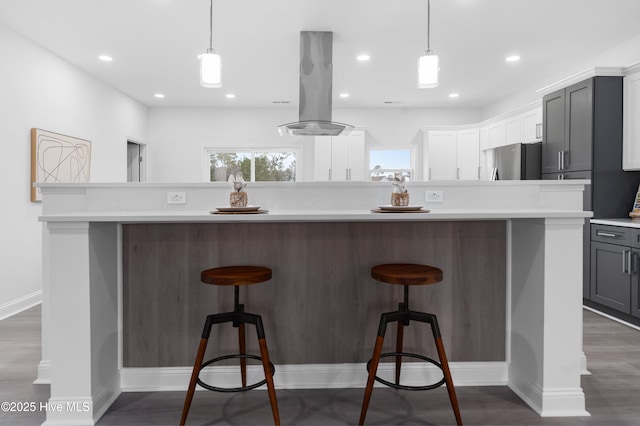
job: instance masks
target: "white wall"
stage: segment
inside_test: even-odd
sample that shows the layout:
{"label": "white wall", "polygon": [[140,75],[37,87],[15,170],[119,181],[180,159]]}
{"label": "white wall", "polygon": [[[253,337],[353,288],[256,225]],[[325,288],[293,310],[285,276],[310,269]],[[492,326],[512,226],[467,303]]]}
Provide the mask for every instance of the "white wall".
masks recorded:
{"label": "white wall", "polygon": [[[298,113],[297,109],[258,108],[254,109],[176,108],[152,108],[149,113],[148,178],[148,182],[201,182],[203,147],[290,147],[301,148],[309,154],[313,153],[310,137],[279,136],[276,127],[281,124],[297,121]],[[365,128],[367,132],[367,145],[374,148],[410,148],[416,139],[421,128],[428,125],[453,125],[480,122],[480,109],[428,109],[380,108],[360,109],[344,108],[333,110],[333,120]],[[312,159],[307,154],[302,162],[306,164]]]}
{"label": "white wall", "polygon": [[565,69],[560,72],[549,75],[545,77],[541,76],[540,82],[534,86],[527,87],[514,94],[484,107],[482,113],[482,119],[488,119],[497,115],[508,112],[522,106],[530,104],[541,99],[543,95],[535,91],[545,87],[584,71],[596,67],[626,67],[640,61],[640,36],[636,36],[621,43],[607,50],[600,52],[581,62],[576,62],[571,68]]}
{"label": "white wall", "polygon": [[102,83],[0,24],[0,77],[0,143],[4,148],[0,170],[2,197],[0,216],[4,228],[0,245],[0,267],[3,277],[0,287],[0,318],[9,315],[26,303],[37,301],[42,282],[42,257],[41,226],[38,220],[42,205],[30,202],[30,129],[34,127],[90,140],[92,145],[91,181],[126,181],[126,137],[147,140],[147,108]]}

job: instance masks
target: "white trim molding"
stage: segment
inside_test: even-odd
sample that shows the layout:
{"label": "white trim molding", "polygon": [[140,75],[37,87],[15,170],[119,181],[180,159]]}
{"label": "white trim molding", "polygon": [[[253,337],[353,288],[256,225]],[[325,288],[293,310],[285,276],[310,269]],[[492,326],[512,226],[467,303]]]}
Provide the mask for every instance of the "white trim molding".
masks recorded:
{"label": "white trim molding", "polygon": [[569,76],[551,84],[536,90],[536,92],[543,96],[547,94],[566,87],[572,84],[580,82],[592,77],[599,76],[624,76],[627,68],[619,67],[593,67]]}
{"label": "white trim molding", "polygon": [[[331,364],[277,365],[274,377],[275,387],[279,389],[319,389],[365,388],[367,376],[365,363],[356,364]],[[160,368],[122,368],[121,373],[122,392],[182,391],[186,391],[189,383],[192,367],[162,367]],[[502,361],[494,362],[453,362],[449,364],[455,386],[503,386],[507,384],[507,363]],[[418,386],[437,382],[442,378],[442,374],[438,368],[429,363],[412,362],[403,364],[402,384]],[[239,368],[234,366],[207,367],[202,373],[200,378],[206,383],[219,387],[239,387]],[[247,366],[247,383],[256,383],[264,378],[262,366]],[[379,366],[378,375],[391,381],[395,370],[395,364],[384,363]]]}
{"label": "white trim molding", "polygon": [[39,304],[42,302],[42,290],[37,291],[26,295],[19,298],[6,303],[0,306],[0,320],[3,320],[21,312]]}

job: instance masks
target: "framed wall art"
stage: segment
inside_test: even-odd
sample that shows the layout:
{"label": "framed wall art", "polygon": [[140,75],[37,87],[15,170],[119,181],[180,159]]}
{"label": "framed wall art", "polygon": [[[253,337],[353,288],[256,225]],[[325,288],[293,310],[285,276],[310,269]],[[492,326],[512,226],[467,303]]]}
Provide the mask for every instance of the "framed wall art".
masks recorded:
{"label": "framed wall art", "polygon": [[37,202],[42,200],[40,188],[34,187],[33,183],[85,183],[90,181],[91,145],[90,141],[43,130],[32,127],[31,132],[31,201]]}

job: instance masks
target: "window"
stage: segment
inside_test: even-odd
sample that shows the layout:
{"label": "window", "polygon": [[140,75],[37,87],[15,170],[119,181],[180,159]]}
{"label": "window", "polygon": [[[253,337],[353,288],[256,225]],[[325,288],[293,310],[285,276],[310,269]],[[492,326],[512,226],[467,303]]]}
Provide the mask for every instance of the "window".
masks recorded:
{"label": "window", "polygon": [[411,169],[411,153],[409,149],[404,150],[370,150],[370,171],[371,181],[391,181],[395,172],[402,173],[405,177],[406,181],[411,181],[412,176]]}
{"label": "window", "polygon": [[248,182],[273,181],[296,181],[296,165],[297,151],[289,149],[277,150],[244,150],[214,149],[210,148],[205,150],[206,159],[209,171],[208,177],[210,182],[219,181],[226,181],[231,174],[235,175],[242,171],[243,178]]}

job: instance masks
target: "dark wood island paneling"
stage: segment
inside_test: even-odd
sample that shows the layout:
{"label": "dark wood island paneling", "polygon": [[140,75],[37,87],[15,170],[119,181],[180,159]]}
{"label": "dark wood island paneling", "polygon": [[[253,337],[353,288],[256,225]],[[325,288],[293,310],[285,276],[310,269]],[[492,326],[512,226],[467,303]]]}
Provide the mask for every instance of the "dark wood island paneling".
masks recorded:
{"label": "dark wood island paneling", "polygon": [[[235,223],[123,224],[123,367],[154,367],[187,366],[192,365],[206,314],[232,310],[233,290],[202,284],[199,279],[201,270],[219,266],[250,264],[273,268],[273,279],[269,282],[241,289],[241,300],[249,311],[263,315],[272,361],[277,364],[365,363],[372,351],[380,313],[396,309],[402,297],[401,289],[376,282],[370,276],[370,268],[376,264],[398,262],[425,263],[444,269],[444,280],[437,285],[410,289],[412,308],[437,314],[450,361],[505,361],[506,221],[433,222],[411,222]],[[405,331],[406,350],[435,355],[431,336],[425,325],[415,323]],[[229,326],[216,326],[212,332],[208,354],[220,354],[219,349],[236,351],[237,331]],[[258,352],[253,330],[248,326],[248,350]],[[386,350],[393,351],[394,330],[389,330]]]}

